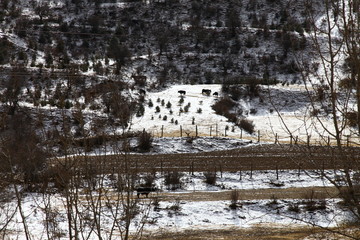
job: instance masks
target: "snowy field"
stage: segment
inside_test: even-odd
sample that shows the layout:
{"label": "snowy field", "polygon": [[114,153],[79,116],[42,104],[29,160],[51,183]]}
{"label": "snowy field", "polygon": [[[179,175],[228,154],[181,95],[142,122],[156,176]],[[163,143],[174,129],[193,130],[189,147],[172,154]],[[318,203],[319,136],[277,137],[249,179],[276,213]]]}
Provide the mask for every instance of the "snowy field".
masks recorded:
{"label": "snowy field", "polygon": [[[314,199],[314,204],[325,207],[313,210],[307,210],[310,199],[272,199],[250,200],[239,197],[238,208],[234,209],[230,208],[231,200],[201,201],[194,201],[182,200],[182,194],[205,192],[210,193],[227,191],[231,189],[256,189],[312,187],[332,186],[314,172],[304,172],[300,174],[296,171],[284,171],[279,172],[279,180],[276,180],[276,171],[255,171],[251,174],[244,171],[240,180],[240,173],[219,173],[216,186],[204,184],[204,173],[195,173],[191,175],[184,173],[182,180],[183,184],[182,189],[173,191],[167,190],[165,186],[163,177],[157,174],[156,179],[156,185],[160,189],[158,193],[151,193],[149,198],[140,197],[139,203],[139,214],[132,220],[131,231],[135,233],[144,222],[144,233],[158,233],[162,231],[174,231],[210,229],[243,228],[249,228],[255,226],[275,225],[280,227],[310,226],[314,224],[323,227],[335,227],[351,219],[351,214],[338,203],[342,200],[335,198],[330,198],[318,200]],[[45,220],[50,216],[45,214],[45,209],[50,206],[52,210],[52,227],[65,237],[59,239],[66,239],[67,230],[66,205],[65,198],[58,194],[43,195],[33,193],[25,196],[22,203],[29,231],[34,239],[46,239],[46,231]],[[15,201],[3,205],[1,219],[12,211],[17,211],[14,217],[7,228],[9,234],[17,238],[4,238],[8,239],[25,239],[23,235],[23,226]],[[104,201],[101,213],[101,233],[106,240],[114,221],[108,204]],[[81,202],[80,209],[89,211],[85,197],[80,196]],[[85,232],[90,228],[84,228],[84,235],[88,234],[89,239],[98,239],[95,232]],[[169,194],[175,196],[172,200],[161,200],[159,196]],[[281,187],[274,187],[273,182],[282,183]],[[89,212],[88,222],[93,218]],[[109,187],[110,192],[115,191]],[[293,210],[296,205],[298,210]],[[157,204],[154,199],[158,199]]]}
{"label": "snowy field", "polygon": [[[150,100],[153,104],[152,108],[145,104],[145,111],[143,117],[134,117],[130,130],[146,130],[155,136],[180,137],[180,129],[183,137],[196,135],[196,128],[199,136],[212,136],[238,138],[257,141],[259,132],[261,142],[274,142],[276,136],[278,137],[278,141],[289,142],[290,137],[290,133],[301,141],[306,142],[308,136],[311,136],[310,142],[317,144],[323,143],[328,140],[328,135],[319,124],[315,122],[312,118],[308,117],[310,104],[304,96],[304,86],[295,85],[283,86],[280,84],[269,87],[270,93],[274,95],[274,102],[279,108],[280,117],[264,93],[265,100],[261,100],[257,98],[244,100],[240,101],[242,110],[245,114],[246,119],[252,121],[255,127],[255,133],[250,135],[232,123],[228,122],[224,116],[217,115],[211,106],[222,97],[221,84],[214,84],[212,85],[175,85],[158,92],[147,92],[145,99],[148,103]],[[328,129],[332,129],[332,125],[331,118],[323,117],[322,124]],[[210,89],[212,93],[208,96],[202,93],[202,89]],[[185,95],[178,94],[180,90],[186,91]],[[186,105],[189,105],[188,112],[183,111]],[[216,91],[220,96],[212,96]],[[179,102],[183,96],[183,103]],[[169,102],[171,107],[166,106]],[[359,140],[352,139],[354,142]]]}

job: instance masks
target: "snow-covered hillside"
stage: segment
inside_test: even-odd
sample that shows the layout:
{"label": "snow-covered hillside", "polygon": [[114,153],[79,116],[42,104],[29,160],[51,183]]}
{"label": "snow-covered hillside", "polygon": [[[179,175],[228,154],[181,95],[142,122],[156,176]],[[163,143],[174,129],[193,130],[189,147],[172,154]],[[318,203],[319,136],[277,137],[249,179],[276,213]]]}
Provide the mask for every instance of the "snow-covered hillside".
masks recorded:
{"label": "snow-covered hillside", "polygon": [[[221,97],[226,97],[228,94],[221,92],[221,85],[212,84],[214,85],[174,85],[161,91],[155,92],[148,92],[145,97],[146,101],[144,115],[140,117],[134,117],[131,126],[132,130],[140,131],[145,130],[151,133],[156,137],[180,137],[182,130],[182,137],[195,137],[197,132],[198,136],[209,137],[224,137],[247,140],[273,143],[276,139],[285,143],[290,141],[290,134],[299,141],[306,142],[309,140],[315,144],[325,144],[329,139],[329,135],[320,124],[320,122],[313,121],[313,119],[309,114],[309,109],[311,109],[311,103],[307,97],[304,86],[298,85],[283,86],[281,84],[269,86],[263,86],[259,98],[245,98],[240,100],[237,105],[232,111],[236,112],[240,109],[245,112],[244,117],[253,122],[256,131],[252,134],[247,133],[234,123],[230,122],[223,116],[216,114],[212,107]],[[327,129],[331,129],[333,123],[331,118],[325,115],[323,115],[321,124],[325,125]],[[203,89],[210,89],[212,93],[209,96],[201,93]],[[180,89],[186,91],[185,95],[179,94]],[[186,105],[189,105],[188,112],[183,111]],[[151,108],[148,104],[149,100],[154,104]],[[357,141],[356,136],[351,141]],[[212,94],[216,92],[218,96]],[[331,137],[329,141],[334,141]],[[260,132],[260,139],[258,135]]]}

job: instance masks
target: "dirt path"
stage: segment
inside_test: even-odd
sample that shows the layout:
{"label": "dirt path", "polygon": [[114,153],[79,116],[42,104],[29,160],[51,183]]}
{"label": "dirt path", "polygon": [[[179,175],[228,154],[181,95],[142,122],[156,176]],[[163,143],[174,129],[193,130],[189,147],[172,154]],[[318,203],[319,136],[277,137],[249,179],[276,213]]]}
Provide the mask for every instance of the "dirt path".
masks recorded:
{"label": "dirt path", "polygon": [[[271,199],[303,199],[309,196],[313,193],[314,198],[332,198],[337,197],[339,193],[337,189],[333,187],[306,187],[304,188],[267,189],[259,189],[237,190],[239,194],[239,200],[248,200]],[[213,201],[230,200],[232,191],[228,190],[226,191],[197,191],[193,192],[173,193],[169,193],[159,192],[151,195],[150,198],[157,198],[162,201],[172,201],[177,199],[187,201]]]}

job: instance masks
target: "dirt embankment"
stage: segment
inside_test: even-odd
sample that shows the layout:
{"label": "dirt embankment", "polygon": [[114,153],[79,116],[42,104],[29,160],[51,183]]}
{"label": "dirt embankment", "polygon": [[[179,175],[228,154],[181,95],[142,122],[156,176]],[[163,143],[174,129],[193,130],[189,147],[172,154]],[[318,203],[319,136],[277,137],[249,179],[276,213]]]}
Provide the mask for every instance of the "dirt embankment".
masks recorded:
{"label": "dirt embankment", "polygon": [[142,172],[147,172],[186,171],[190,172],[213,171],[228,171],[233,172],[238,171],[261,170],[290,169],[320,169],[342,169],[346,166],[360,166],[360,148],[351,147],[339,149],[331,146],[282,145],[276,144],[263,144],[229,150],[208,152],[163,154],[124,154],[101,156],[76,157],[76,162],[83,163],[87,166],[93,164],[99,172],[127,171]]}

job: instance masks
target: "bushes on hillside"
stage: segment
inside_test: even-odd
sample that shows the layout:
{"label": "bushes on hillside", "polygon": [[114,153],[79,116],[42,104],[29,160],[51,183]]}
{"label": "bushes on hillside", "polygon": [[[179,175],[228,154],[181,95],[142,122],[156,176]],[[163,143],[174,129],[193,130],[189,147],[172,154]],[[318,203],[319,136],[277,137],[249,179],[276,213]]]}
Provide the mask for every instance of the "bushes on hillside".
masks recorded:
{"label": "bushes on hillside", "polygon": [[[239,117],[237,114],[230,112],[232,109],[236,104],[234,101],[229,98],[223,98],[217,102],[211,107],[215,110],[216,114],[222,115],[223,116],[227,118],[229,122],[231,122],[243,129],[250,134],[253,134],[255,130],[255,127],[252,121],[248,120],[244,118],[239,119]],[[255,109],[251,112],[255,113]]]}
{"label": "bushes on hillside", "polygon": [[143,152],[147,152],[151,149],[152,145],[153,138],[152,138],[151,134],[145,131],[141,132],[143,133],[140,133],[137,140],[138,140],[138,146],[139,150]]}
{"label": "bushes on hillside", "polygon": [[255,130],[255,126],[254,126],[253,122],[247,119],[243,118],[244,119],[240,119],[239,124],[238,122],[239,127],[243,129],[250,134],[253,134]]}
{"label": "bushes on hillside", "polygon": [[212,106],[213,110],[219,115],[225,116],[229,114],[229,111],[237,104],[234,101],[229,98],[223,98],[218,101]]}

